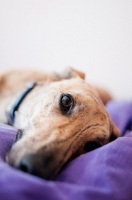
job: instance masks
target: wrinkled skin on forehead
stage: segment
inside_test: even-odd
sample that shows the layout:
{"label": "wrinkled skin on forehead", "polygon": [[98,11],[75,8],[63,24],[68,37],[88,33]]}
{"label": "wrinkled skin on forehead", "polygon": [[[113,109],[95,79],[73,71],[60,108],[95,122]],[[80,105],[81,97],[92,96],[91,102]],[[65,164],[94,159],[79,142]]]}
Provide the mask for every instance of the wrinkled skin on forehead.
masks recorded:
{"label": "wrinkled skin on forehead", "polygon": [[[15,167],[20,168],[20,164],[23,159],[27,166],[28,161],[32,167],[31,171],[28,172],[38,176],[47,179],[53,179],[55,176],[66,162],[87,151],[87,145],[94,143],[100,146],[104,145],[110,141],[111,137],[116,138],[118,135],[118,131],[112,122],[101,101],[96,90],[79,78],[74,78],[69,80],[63,80],[45,85],[41,84],[36,87],[31,94],[27,96],[18,111],[15,123],[17,128],[21,130],[21,135],[13,145],[11,150],[6,157],[8,163]],[[74,103],[72,108],[70,114],[64,113],[60,105],[61,103],[61,94],[70,94]],[[27,168],[24,166],[22,170],[27,172]]]}

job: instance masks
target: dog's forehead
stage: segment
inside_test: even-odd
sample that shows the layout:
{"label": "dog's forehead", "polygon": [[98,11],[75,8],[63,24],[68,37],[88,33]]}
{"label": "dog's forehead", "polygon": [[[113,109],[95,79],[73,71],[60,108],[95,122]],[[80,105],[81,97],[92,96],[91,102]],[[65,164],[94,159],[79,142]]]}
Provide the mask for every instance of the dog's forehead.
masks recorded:
{"label": "dog's forehead", "polygon": [[78,78],[74,78],[72,79],[64,80],[52,83],[51,83],[49,87],[49,91],[53,92],[56,91],[58,93],[68,93],[68,92],[72,94],[72,93],[75,94],[88,94],[88,93],[92,95],[97,96],[97,94],[94,88],[83,80],[83,79]]}
{"label": "dog's forehead", "polygon": [[84,88],[86,86],[86,82],[82,79],[80,78],[73,78],[71,79],[63,80],[56,82],[56,87],[58,84],[58,87],[63,88],[61,87],[65,88],[64,87],[68,89],[69,88],[74,87],[75,88],[79,87],[79,88],[83,86]]}

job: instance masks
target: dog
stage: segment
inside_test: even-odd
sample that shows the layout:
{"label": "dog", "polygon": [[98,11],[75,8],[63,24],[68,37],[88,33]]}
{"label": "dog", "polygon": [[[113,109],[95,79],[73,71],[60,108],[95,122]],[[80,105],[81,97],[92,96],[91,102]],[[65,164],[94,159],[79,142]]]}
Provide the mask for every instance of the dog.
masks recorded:
{"label": "dog", "polygon": [[[47,74],[43,72],[23,70],[16,70],[0,74],[0,121],[11,124],[19,130],[11,149],[7,154],[6,159],[7,163],[16,168],[27,173],[49,180],[53,179],[59,172],[66,163],[80,155],[100,147],[117,138],[119,134],[119,130],[112,121],[104,106],[111,97],[106,91],[94,88],[85,81],[85,74],[72,68],[69,68],[60,74],[54,73],[49,73]],[[26,91],[24,96],[19,100],[12,113],[5,111],[10,106],[11,96],[19,99],[19,94],[21,90]],[[26,89],[24,89],[27,82],[30,82]]]}

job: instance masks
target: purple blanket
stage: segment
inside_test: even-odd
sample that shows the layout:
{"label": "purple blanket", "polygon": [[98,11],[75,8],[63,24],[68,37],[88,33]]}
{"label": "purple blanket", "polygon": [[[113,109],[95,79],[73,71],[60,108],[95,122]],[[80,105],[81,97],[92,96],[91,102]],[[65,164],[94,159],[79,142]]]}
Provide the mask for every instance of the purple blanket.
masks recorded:
{"label": "purple blanket", "polygon": [[132,102],[110,102],[107,106],[107,110],[108,110],[113,120],[121,131],[121,137],[114,141],[98,149],[83,155],[75,159],[66,166],[57,177],[55,181],[47,181],[42,179],[22,172],[12,168],[6,164],[4,160],[6,152],[9,150],[16,134],[16,130],[10,126],[0,125],[0,200],[27,200],[25,199],[38,200],[44,199],[53,200],[97,200],[107,200],[131,200],[132,198],[132,130]]}

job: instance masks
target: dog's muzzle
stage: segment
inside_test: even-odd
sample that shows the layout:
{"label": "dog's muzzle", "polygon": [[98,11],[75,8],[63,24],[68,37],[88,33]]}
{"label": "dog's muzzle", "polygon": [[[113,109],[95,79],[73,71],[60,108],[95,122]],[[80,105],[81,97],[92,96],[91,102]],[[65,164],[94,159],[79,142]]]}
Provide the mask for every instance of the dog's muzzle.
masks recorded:
{"label": "dog's muzzle", "polygon": [[60,171],[61,168],[64,164],[64,157],[61,150],[61,153],[58,148],[53,148],[43,147],[34,153],[30,153],[24,154],[21,158],[17,157],[17,155],[16,151],[10,151],[7,155],[6,159],[9,165],[10,165],[15,168],[24,172],[30,174],[43,178],[47,180],[51,180],[51,179],[55,178],[56,174]]}
{"label": "dog's muzzle", "polygon": [[53,178],[54,176],[55,171],[54,167],[53,160],[52,156],[48,155],[49,156],[45,156],[42,160],[42,156],[40,155],[31,154],[24,156],[18,163],[16,167],[18,169],[22,171],[33,175],[38,176],[40,177],[48,180]]}

